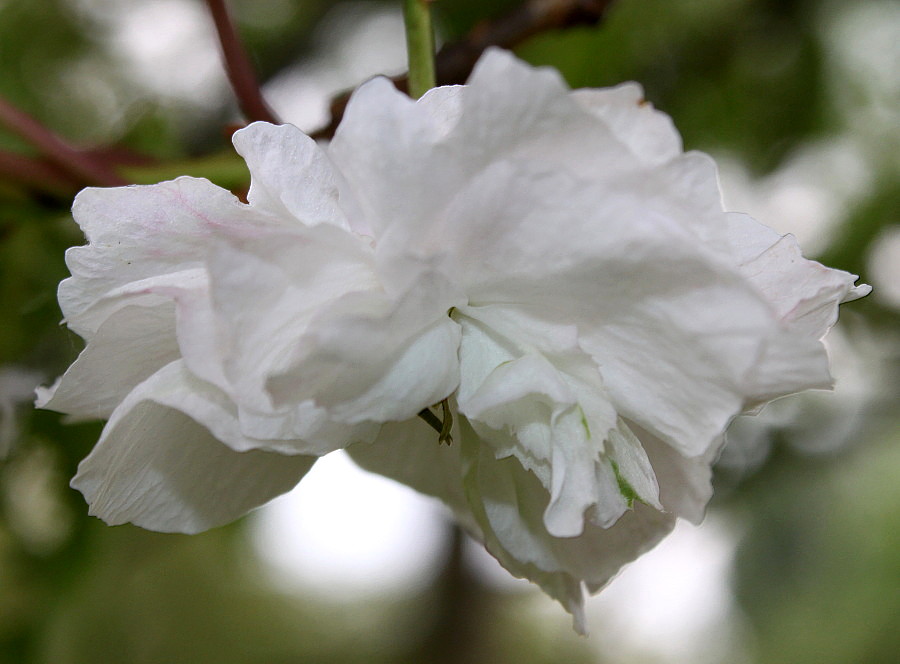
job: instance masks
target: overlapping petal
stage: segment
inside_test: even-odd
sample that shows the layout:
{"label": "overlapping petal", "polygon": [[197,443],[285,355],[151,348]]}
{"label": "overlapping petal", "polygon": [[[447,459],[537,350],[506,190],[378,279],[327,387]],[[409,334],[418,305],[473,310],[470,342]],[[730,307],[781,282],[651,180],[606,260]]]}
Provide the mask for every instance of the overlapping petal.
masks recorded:
{"label": "overlapping petal", "polygon": [[315,457],[291,456],[262,451],[236,452],[229,446],[251,448],[243,439],[231,402],[215,388],[192,377],[178,360],[163,368],[133,390],[112,414],[96,447],[82,463],[72,485],[83,493],[91,506],[91,513],[113,525],[129,522],[151,529],[168,532],[197,532],[233,521],[249,510],[292,488],[312,466]]}
{"label": "overlapping petal", "polygon": [[[109,418],[113,411],[134,388],[161,368],[179,357],[178,345],[174,333],[174,307],[169,304],[152,307],[127,306],[110,315],[100,326],[85,349],[52,389],[39,391],[36,406],[70,414],[79,419]],[[143,350],[138,356],[133,352],[136,344]]]}
{"label": "overlapping petal", "polygon": [[250,207],[281,219],[294,219],[305,225],[330,224],[349,229],[348,221],[339,202],[338,176],[325,153],[313,140],[291,125],[276,126],[257,121],[234,135],[233,143],[237,151],[244,159],[253,176],[248,196]]}
{"label": "overlapping petal", "polygon": [[417,274],[417,279],[394,298],[382,293],[350,293],[332,307],[323,310],[311,323],[289,368],[269,381],[268,388],[278,404],[297,398],[311,398],[344,421],[378,420],[383,421],[402,420],[413,416],[423,408],[448,396],[460,383],[457,356],[460,329],[446,314],[459,299],[458,292],[438,273],[426,270]]}
{"label": "overlapping petal", "polygon": [[281,223],[276,219],[255,214],[230,193],[202,179],[184,177],[156,185],[84,190],[75,198],[73,216],[86,235],[88,245],[68,249],[66,260],[72,276],[60,284],[59,301],[69,327],[87,339],[106,318],[101,313],[90,311],[92,305],[112,291],[127,284],[199,266],[205,256],[209,238],[223,234],[254,235],[260,227]]}
{"label": "overlapping petal", "polygon": [[548,496],[536,477],[511,458],[498,460],[463,421],[462,456],[465,471],[464,482],[468,499],[488,550],[513,574],[534,581],[549,595],[560,602],[573,615],[576,630],[585,633],[583,609],[584,586],[590,592],[597,592],[627,563],[652,547],[670,531],[674,524],[674,516],[638,503],[608,528],[588,523],[581,534],[575,537],[557,537],[548,532],[543,517],[548,507]]}
{"label": "overlapping petal", "polygon": [[[345,446],[359,464],[446,501],[458,518],[512,573],[533,580],[571,611],[582,629],[582,592],[598,590],[624,565],[664,537],[678,516],[699,521],[711,494],[710,470],[731,418],[767,400],[831,382],[821,338],[836,321],[838,304],[866,293],[853,276],[804,259],[794,241],[722,208],[715,163],[704,154],[685,152],[670,119],[645,103],[640,86],[570,92],[557,72],[531,68],[503,51],[486,52],[465,86],[437,88],[414,102],[382,78],[365,83],[353,96],[331,145],[320,145],[294,128],[255,123],[234,136],[253,176],[247,204],[202,180],[183,178],[156,186],[83,191],[73,210],[90,243],[67,254],[72,276],[60,286],[60,301],[69,326],[89,341],[85,351],[41,404],[83,417],[110,417],[102,438],[73,481],[103,519],[188,532],[225,522],[293,485],[317,456]],[[457,416],[450,448],[415,414],[441,401]]]}

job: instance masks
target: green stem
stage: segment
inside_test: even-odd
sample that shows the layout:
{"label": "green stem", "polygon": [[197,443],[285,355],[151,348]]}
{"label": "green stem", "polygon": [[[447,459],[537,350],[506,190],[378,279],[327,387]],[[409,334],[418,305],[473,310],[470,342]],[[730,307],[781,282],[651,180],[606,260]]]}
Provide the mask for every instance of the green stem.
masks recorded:
{"label": "green stem", "polygon": [[434,57],[435,50],[433,29],[430,8],[432,0],[404,0],[404,17],[406,28],[409,73],[408,78],[408,88],[410,96],[417,99],[436,85]]}

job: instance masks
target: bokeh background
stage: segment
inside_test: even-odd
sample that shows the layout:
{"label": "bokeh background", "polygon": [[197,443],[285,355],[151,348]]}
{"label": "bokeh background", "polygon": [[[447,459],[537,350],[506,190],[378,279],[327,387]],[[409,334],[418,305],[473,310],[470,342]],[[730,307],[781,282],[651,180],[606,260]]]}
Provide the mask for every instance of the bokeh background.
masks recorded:
{"label": "bokeh background", "polygon": [[[633,565],[587,606],[591,638],[575,637],[565,612],[522,582],[513,580],[449,525],[441,507],[383,479],[367,475],[340,456],[328,457],[296,491],[231,526],[193,537],[149,533],[130,526],[111,528],[92,518],[67,481],[99,435],[100,423],[66,424],[59,415],[31,409],[33,387],[51,381],[78,355],[80,340],[60,326],[55,287],[66,274],[63,250],[84,240],[67,212],[77,187],[49,171],[24,169],[41,155],[0,125],[0,457],[0,662],[63,664],[203,662],[425,663],[637,663],[894,664],[900,651],[900,170],[900,3],[886,0],[617,0],[600,23],[542,32],[520,43],[515,51],[530,62],[556,66],[573,86],[602,86],[637,79],[654,105],[673,116],[688,148],[706,150],[719,160],[726,203],[800,239],[809,256],[855,273],[876,287],[872,295],[845,308],[830,340],[837,390],[790,397],[735,423],[716,474],[717,494],[703,527],[682,526],[659,548]],[[0,96],[70,142],[109,162],[130,182],[153,182],[183,174],[199,175],[236,190],[247,186],[247,170],[229,148],[228,127],[242,122],[222,68],[213,25],[201,0],[0,0]],[[330,98],[374,74],[403,72],[405,59],[399,2],[302,0],[232,0],[231,8],[272,107],[283,119],[311,132],[328,123]],[[441,0],[435,4],[440,41],[453,42],[522,4],[514,1]]]}

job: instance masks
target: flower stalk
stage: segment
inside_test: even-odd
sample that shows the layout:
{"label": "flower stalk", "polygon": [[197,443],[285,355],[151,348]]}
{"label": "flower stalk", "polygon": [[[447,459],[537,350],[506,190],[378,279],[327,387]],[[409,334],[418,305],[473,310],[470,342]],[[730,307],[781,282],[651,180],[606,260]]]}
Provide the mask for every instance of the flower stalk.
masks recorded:
{"label": "flower stalk", "polygon": [[436,85],[435,64],[434,56],[435,52],[434,32],[431,17],[431,0],[404,0],[404,15],[408,56],[408,91],[410,96],[417,99]]}
{"label": "flower stalk", "polygon": [[242,111],[248,121],[264,121],[277,124],[277,119],[262,96],[259,85],[249,58],[235,27],[224,0],[207,0],[207,4],[217,32],[225,64],[226,72]]}
{"label": "flower stalk", "polygon": [[426,408],[418,412],[418,417],[424,421],[439,434],[442,434],[443,430],[443,421],[435,415],[430,409]]}
{"label": "flower stalk", "polygon": [[104,163],[88,154],[71,146],[32,117],[14,106],[5,99],[0,98],[0,125],[17,135],[32,146],[53,163],[69,174],[80,184],[100,186],[120,186],[128,183]]}

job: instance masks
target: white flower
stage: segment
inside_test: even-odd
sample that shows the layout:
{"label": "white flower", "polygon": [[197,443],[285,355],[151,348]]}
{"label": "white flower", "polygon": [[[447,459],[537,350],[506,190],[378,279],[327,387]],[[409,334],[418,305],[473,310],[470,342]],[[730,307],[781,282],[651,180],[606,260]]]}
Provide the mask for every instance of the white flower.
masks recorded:
{"label": "white flower", "polygon": [[[489,51],[465,86],[437,88],[415,103],[378,78],[358,89],[331,144],[322,148],[292,126],[250,125],[233,139],[253,174],[248,205],[204,180],[184,178],[153,186],[85,190],[75,199],[74,214],[90,243],[67,254],[72,274],[58,294],[68,325],[87,340],[87,348],[41,404],[76,416],[109,418],[100,441],[73,481],[100,517],[113,524],[130,521],[149,528],[192,532],[224,523],[295,485],[319,455],[346,446],[359,464],[445,500],[463,523],[513,573],[535,581],[581,621],[582,584],[592,591],[670,531],[676,515],[698,522],[710,495],[710,466],[732,417],[788,392],[831,385],[821,338],[836,319],[838,303],[866,294],[852,276],[803,259],[795,243],[743,215],[723,213],[714,162],[702,153],[684,153],[670,120],[644,103],[638,85],[569,92],[555,71],[530,68],[502,51]],[[446,447],[416,413],[447,398],[455,414],[454,443]]]}

